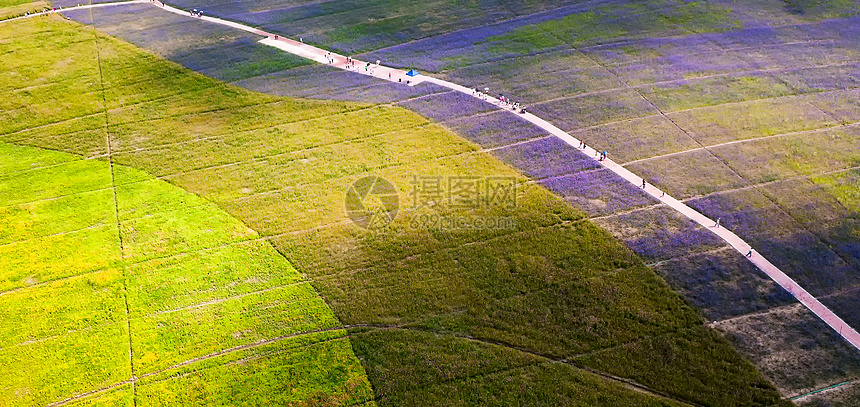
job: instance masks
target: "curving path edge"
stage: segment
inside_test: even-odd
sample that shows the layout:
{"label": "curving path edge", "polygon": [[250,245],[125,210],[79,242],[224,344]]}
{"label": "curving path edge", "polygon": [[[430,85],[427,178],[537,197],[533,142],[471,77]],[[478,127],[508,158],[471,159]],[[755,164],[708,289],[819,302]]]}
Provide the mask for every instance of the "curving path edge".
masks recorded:
{"label": "curving path edge", "polygon": [[65,11],[132,4],[148,3],[173,13],[245,31],[265,37],[260,43],[280,49],[286,52],[337,68],[413,86],[423,82],[431,83],[478,98],[520,117],[560,139],[569,145],[592,157],[601,165],[637,187],[642,187],[647,194],[683,215],[706,228],[725,241],[799,301],[858,350],[860,350],[860,334],[795,281],[758,253],[747,243],[733,232],[722,227],[713,227],[716,222],[661,190],[647,183],[644,179],[608,158],[597,160],[599,152],[590,146],[580,147],[581,141],[545,120],[530,113],[520,113],[506,108],[500,100],[491,96],[475,93],[473,89],[440,79],[422,75],[408,76],[406,71],[357,60],[350,64],[346,56],[336,54],[329,51],[242,24],[210,16],[192,17],[190,12],[166,5],[158,0],[131,0],[127,1],[94,4],[53,10],[7,20],[8,21]]}

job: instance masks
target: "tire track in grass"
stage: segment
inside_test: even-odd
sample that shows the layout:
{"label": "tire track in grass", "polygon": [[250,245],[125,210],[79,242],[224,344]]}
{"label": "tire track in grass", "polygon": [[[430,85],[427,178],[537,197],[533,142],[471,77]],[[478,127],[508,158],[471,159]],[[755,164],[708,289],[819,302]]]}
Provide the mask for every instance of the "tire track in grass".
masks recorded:
{"label": "tire track in grass", "polygon": [[[46,407],[58,407],[93,396],[101,394],[128,384],[134,385],[135,382],[203,361],[241,351],[253,349],[286,340],[314,334],[341,331],[347,331],[351,329],[362,329],[366,332],[381,330],[402,330],[434,334],[439,333],[415,327],[410,327],[405,324],[353,324],[329,328],[300,332],[262,340],[252,343],[233,347],[183,361],[162,369],[146,373],[132,379],[120,382],[95,390],[79,394],[57,402],[51,403]],[[552,363],[561,363],[586,372],[608,381],[618,382],[631,389],[643,392],[655,397],[688,406],[699,406],[698,404],[683,400],[650,388],[632,380],[616,376],[587,367],[577,365],[571,360],[594,353],[630,345],[653,337],[648,337],[610,347],[597,349],[587,353],[575,355],[568,358],[554,358],[533,350],[501,342],[479,338],[468,335],[447,332],[442,335],[449,335],[453,337],[492,346],[496,346],[537,357]],[[352,337],[348,333],[342,337],[328,339],[301,346],[305,347],[325,342]],[[531,366],[527,365],[474,375],[476,377]],[[660,336],[669,336],[692,328],[683,328],[676,331],[666,332]],[[434,384],[435,385],[465,380],[471,377],[465,377]],[[266,357],[284,351],[275,351],[262,355],[257,355],[256,358]],[[238,363],[249,358],[245,358],[238,361],[231,361],[224,365]],[[200,371],[196,370],[181,375],[185,376]],[[166,380],[161,379],[154,382]]]}
{"label": "tire track in grass", "polygon": [[[403,132],[416,131],[427,128],[433,125],[431,122],[426,124],[420,124],[414,127],[400,129],[388,132],[383,132],[372,134],[366,134],[342,140],[327,142],[283,152],[267,155],[253,156],[246,159],[232,161],[225,163],[208,165],[189,169],[173,173],[157,176],[157,178],[164,179],[168,179],[192,173],[210,170],[227,168],[239,165],[263,162],[270,159],[309,152],[320,149],[353,143],[358,143],[369,140],[376,137],[380,137]],[[134,154],[142,152],[147,152],[163,150],[168,150],[172,147],[202,141],[215,141],[227,137],[233,137],[237,134],[222,134],[224,135],[213,136],[179,142],[132,150],[124,151],[120,153],[127,154]],[[299,186],[305,186],[308,184],[303,184]],[[337,177],[342,178],[347,176]]]}
{"label": "tire track in grass", "polygon": [[[107,148],[107,155],[110,173],[111,185],[113,200],[113,208],[116,221],[117,235],[120,253],[120,258],[124,260],[126,255],[122,233],[123,229],[119,209],[117,194],[117,188],[112,150],[112,142],[110,128],[110,117],[108,111],[104,76],[102,67],[101,50],[99,46],[99,36],[94,28],[92,28],[95,38],[95,46],[99,76],[99,82],[103,105],[105,125],[104,124]],[[131,377],[130,377],[133,405],[137,407],[137,397],[135,384],[136,380],[134,360],[134,351],[132,343],[132,332],[128,296],[128,274],[126,266],[122,266],[123,281],[122,288],[126,326],[128,334],[128,357]],[[90,17],[92,18],[92,8],[90,8]]]}
{"label": "tire track in grass", "polygon": [[[45,407],[59,407],[86,398],[106,392],[128,384],[134,385],[137,381],[196,363],[235,352],[252,349],[271,344],[276,343],[283,340],[296,338],[308,335],[344,330],[346,328],[340,327],[334,327],[291,334],[263,340],[222,350],[205,355],[193,358],[156,371],[145,373],[126,381],[116,383],[99,389],[84,393],[79,394],[60,401],[49,404]],[[341,338],[337,338],[313,343],[316,344]]]}
{"label": "tire track in grass", "polygon": [[791,401],[796,401],[818,394],[840,388],[838,387],[856,385],[856,379],[845,381],[822,388],[811,391],[801,395],[795,396],[790,398]]}

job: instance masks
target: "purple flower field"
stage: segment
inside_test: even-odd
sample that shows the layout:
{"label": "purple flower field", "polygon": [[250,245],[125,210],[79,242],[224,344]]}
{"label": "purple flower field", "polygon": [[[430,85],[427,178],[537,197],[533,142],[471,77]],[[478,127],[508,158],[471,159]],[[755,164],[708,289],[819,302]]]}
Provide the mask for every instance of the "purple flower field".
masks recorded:
{"label": "purple flower field", "polygon": [[720,193],[701,198],[691,200],[686,202],[690,207],[704,214],[712,219],[721,219],[721,224],[743,237],[748,236],[763,235],[767,233],[772,233],[778,235],[790,233],[794,227],[792,219],[783,213],[766,197],[756,190],[743,190],[732,193]]}
{"label": "purple flower field", "polygon": [[593,157],[587,156],[577,149],[570,146],[556,137],[548,137],[495,150],[492,152],[503,161],[517,168],[530,177],[538,180],[599,168],[600,166]]}
{"label": "purple flower field", "polygon": [[526,140],[548,136],[548,133],[517,116],[503,111],[499,111],[483,115],[477,118],[473,117],[463,117],[444,122],[445,125],[453,129],[457,134],[470,140],[484,147],[490,148],[508,145]]}
{"label": "purple flower field", "polygon": [[846,90],[860,87],[860,62],[854,62],[843,66],[839,66],[790,70],[775,73],[774,76],[786,82],[796,89],[800,89],[806,92],[812,91]]}
{"label": "purple flower field", "polygon": [[497,54],[490,50],[490,37],[504,35],[522,27],[562,18],[576,12],[587,10],[589,6],[577,5],[572,5],[499,23],[461,30],[449,33],[376,50],[364,54],[365,59],[380,59],[391,65],[401,67],[413,67],[434,72],[438,72],[448,67],[457,67],[522,55],[518,53]]}
{"label": "purple flower field", "polygon": [[650,58],[655,58],[677,55],[694,55],[712,52],[717,52],[722,49],[704,36],[694,35],[690,36],[661,38],[649,38],[637,39],[608,44],[580,48],[581,51],[604,64],[612,66],[646,60]]}
{"label": "purple flower field", "polygon": [[740,71],[754,68],[751,64],[730,54],[718,53],[690,54],[672,55],[635,63],[617,66],[612,69],[624,78],[632,85],[666,81],[682,80],[689,79],[694,77]]}
{"label": "purple flower field", "polygon": [[816,236],[806,231],[799,231],[788,235],[761,237],[756,236],[749,239],[754,247],[774,264],[795,280],[808,291],[816,296],[832,294],[846,288],[860,284],[860,274],[857,269],[849,264]]}
{"label": "purple flower field", "polygon": [[413,99],[398,103],[398,105],[414,111],[422,115],[437,121],[442,121],[467,116],[471,116],[478,113],[491,111],[496,109],[495,105],[466,94],[454,91],[447,92]]}
{"label": "purple flower field", "polygon": [[795,27],[791,26],[785,27],[778,27],[760,26],[740,29],[722,33],[705,34],[705,38],[711,40],[720,46],[726,48],[757,47],[792,42],[805,41],[810,38]]}
{"label": "purple flower field", "polygon": [[784,209],[776,206],[771,200],[756,192],[744,192],[730,194],[718,194],[688,202],[689,205],[713,219],[719,218],[722,224],[733,231],[753,245],[759,252],[770,260],[814,295],[830,294],[842,287],[860,284],[860,275],[856,267],[846,262],[846,257],[841,255],[817,236],[807,231],[785,213]]}
{"label": "purple flower field", "polygon": [[[147,49],[168,59],[177,56],[197,53],[201,59],[207,59],[206,53],[224,52],[216,47],[227,47],[252,44],[259,36],[222,26],[166,12],[148,4],[132,4],[107,8],[100,8],[65,13],[71,18],[76,19],[81,18],[81,22],[93,24],[97,29]],[[196,63],[193,59],[185,58],[184,63]]]}
{"label": "purple flower field", "polygon": [[575,98],[565,99],[532,105],[530,109],[533,113],[553,123],[564,130],[571,131],[600,124],[621,120],[658,114],[657,110],[632,90],[620,90]]}
{"label": "purple flower field", "polygon": [[804,34],[809,38],[833,37],[840,40],[848,41],[852,44],[856,45],[860,40],[860,14],[854,16],[837,19],[829,19],[811,24],[798,25],[796,29]]}
{"label": "purple flower field", "polygon": [[726,244],[709,230],[665,206],[659,206],[602,218],[595,220],[598,224],[609,230],[635,252],[647,260],[654,262],[682,257],[690,253],[701,252],[721,247]]}
{"label": "purple flower field", "polygon": [[699,309],[703,310],[706,318],[710,320],[718,320],[760,311],[796,302],[794,298],[786,291],[771,280],[740,254],[730,249],[721,252],[696,254],[677,258],[658,264],[655,268],[667,282],[678,290]]}
{"label": "purple flower field", "polygon": [[[66,11],[61,14],[75,21],[79,22],[83,24],[90,25],[93,23],[92,14],[91,16],[90,10],[75,10],[71,11]],[[73,6],[78,3],[72,3],[71,6]]]}
{"label": "purple flower field", "polygon": [[585,171],[559,177],[540,180],[539,184],[560,195],[572,204],[593,217],[598,216],[603,216],[638,207],[655,204],[655,200],[637,188],[606,169],[597,169],[592,171]]}

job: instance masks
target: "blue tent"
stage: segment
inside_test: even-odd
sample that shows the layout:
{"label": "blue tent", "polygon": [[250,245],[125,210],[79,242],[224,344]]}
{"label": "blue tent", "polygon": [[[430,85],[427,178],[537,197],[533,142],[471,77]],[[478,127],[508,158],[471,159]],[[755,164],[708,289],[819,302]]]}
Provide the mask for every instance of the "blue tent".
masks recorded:
{"label": "blue tent", "polygon": [[407,76],[414,77],[418,75],[419,75],[419,73],[413,69],[406,73]]}

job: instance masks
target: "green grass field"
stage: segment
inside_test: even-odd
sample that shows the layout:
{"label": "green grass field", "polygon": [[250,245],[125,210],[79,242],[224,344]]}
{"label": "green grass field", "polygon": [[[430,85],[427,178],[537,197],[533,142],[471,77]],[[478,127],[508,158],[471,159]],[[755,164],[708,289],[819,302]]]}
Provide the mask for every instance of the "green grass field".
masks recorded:
{"label": "green grass field", "polygon": [[[136,170],[70,154],[3,143],[3,174],[0,179],[3,233],[0,260],[3,269],[2,320],[0,359],[4,387],[0,399],[6,405],[43,405],[97,389],[109,389],[92,397],[103,405],[130,405],[128,380],[134,376],[139,405],[206,404],[235,397],[258,400],[260,405],[313,399],[361,402],[371,400],[370,386],[337,318],[313,288],[288,262],[254,232],[206,200]],[[276,384],[233,387],[235,379],[262,376]],[[243,346],[242,358],[224,358],[218,353]],[[312,372],[314,381],[302,376]]]}
{"label": "green grass field", "polygon": [[[17,330],[0,331],[0,404],[40,405],[108,387],[79,401],[83,405],[208,405],[225,403],[323,405],[489,404],[574,405],[779,404],[779,394],[724,340],[703,325],[702,317],[628,249],[563,201],[451,132],[403,109],[350,103],[286,99],[256,94],[196,74],[85,27],[51,17],[0,26],[0,50],[19,55],[3,61],[0,133],[0,216],[19,226],[0,230],[2,309],[28,309],[1,315],[6,324],[24,324]],[[520,181],[515,208],[491,205],[475,210],[457,207],[447,198],[423,208],[409,202],[414,177],[508,177]],[[394,223],[380,230],[362,230],[348,222],[342,200],[351,182],[369,173],[389,180],[401,191],[401,211]],[[475,229],[413,224],[422,215],[471,220],[507,217],[515,220],[508,229]],[[628,379],[667,397],[628,388],[612,375]]]}

